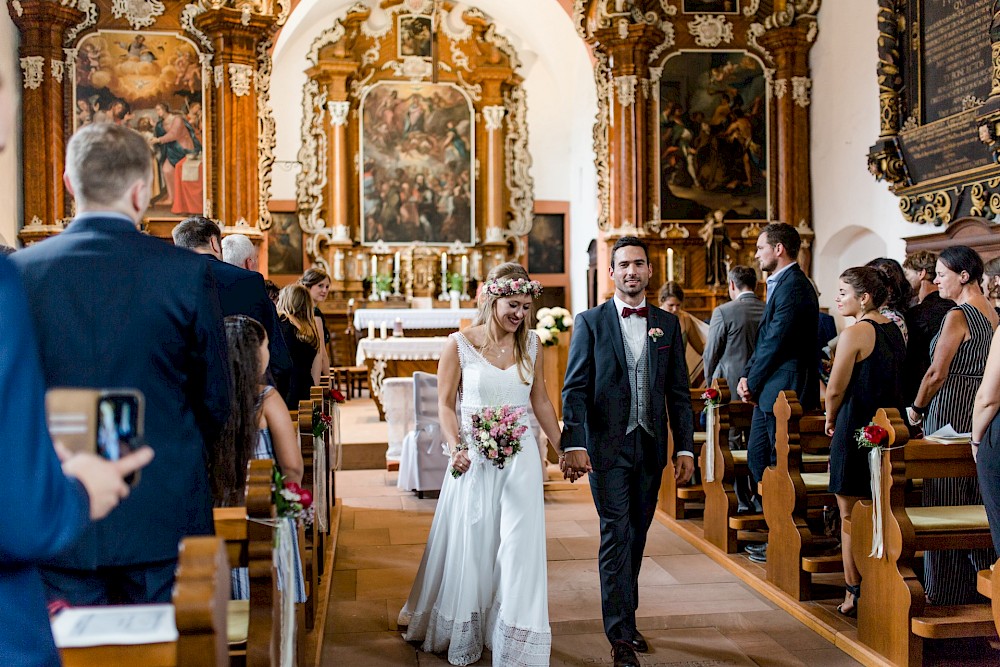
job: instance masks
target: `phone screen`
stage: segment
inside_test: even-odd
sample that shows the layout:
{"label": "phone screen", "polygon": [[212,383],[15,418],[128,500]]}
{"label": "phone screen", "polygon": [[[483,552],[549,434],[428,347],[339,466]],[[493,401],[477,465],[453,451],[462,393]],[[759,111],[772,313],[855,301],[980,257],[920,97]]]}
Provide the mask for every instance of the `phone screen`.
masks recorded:
{"label": "phone screen", "polygon": [[103,396],[98,404],[97,441],[97,455],[111,461],[116,461],[130,453],[139,446],[139,401],[137,396],[125,394]]}

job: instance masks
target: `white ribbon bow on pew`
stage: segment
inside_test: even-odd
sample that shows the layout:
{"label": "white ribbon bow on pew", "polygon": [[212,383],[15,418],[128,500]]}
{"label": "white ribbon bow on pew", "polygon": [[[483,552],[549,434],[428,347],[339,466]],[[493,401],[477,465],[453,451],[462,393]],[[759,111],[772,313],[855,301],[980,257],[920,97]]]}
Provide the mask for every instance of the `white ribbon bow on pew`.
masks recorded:
{"label": "white ribbon bow on pew", "polygon": [[703,480],[706,482],[714,482],[715,454],[715,450],[717,431],[716,426],[718,406],[707,405],[706,408],[706,440],[703,446],[705,449],[705,461],[703,473]]}
{"label": "white ribbon bow on pew", "polygon": [[872,516],[873,520],[872,539],[872,548],[869,556],[880,560],[884,554],[882,509],[880,496],[882,472],[881,465],[883,448],[877,446],[871,448],[868,455],[870,472],[870,483],[872,494]]}

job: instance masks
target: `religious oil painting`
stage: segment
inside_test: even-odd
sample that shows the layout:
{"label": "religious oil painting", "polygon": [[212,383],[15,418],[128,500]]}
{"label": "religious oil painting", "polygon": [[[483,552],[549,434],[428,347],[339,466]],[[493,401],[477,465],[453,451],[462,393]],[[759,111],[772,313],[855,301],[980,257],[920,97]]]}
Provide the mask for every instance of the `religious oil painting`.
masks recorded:
{"label": "religious oil painting", "polygon": [[125,31],[99,31],[79,41],[74,73],[74,127],[78,128],[95,122],[111,122],[133,128],[146,138],[154,158],[154,176],[149,214],[153,216],[184,216],[204,213],[203,129],[204,120],[202,71],[198,52],[193,43],[175,34]]}
{"label": "religious oil painting", "polygon": [[734,14],[739,12],[739,0],[683,0],[683,11],[686,13],[732,13]]}
{"label": "religious oil painting", "polygon": [[768,208],[768,110],[764,72],[760,62],[744,52],[695,51],[679,53],[665,61],[661,82],[659,116],[660,218],[664,220],[704,220],[711,212],[721,210],[730,219],[766,219]]}
{"label": "religious oil painting", "polygon": [[400,57],[409,57],[432,58],[432,39],[433,29],[431,16],[415,16],[405,15],[398,17],[398,53]]}
{"label": "religious oil painting", "polygon": [[361,176],[362,218],[362,243],[378,242],[407,244],[417,241],[432,243],[474,243],[474,187],[472,165],[474,155],[473,108],[463,92],[451,84],[379,83],[368,90],[363,99],[361,136],[363,169]]}
{"label": "religious oil painting", "polygon": [[297,275],[303,273],[303,250],[302,245],[303,235],[296,212],[272,212],[272,225],[268,232],[268,269],[270,274],[290,274]]}
{"label": "religious oil painting", "polygon": [[532,227],[528,237],[528,271],[532,274],[560,274],[565,272],[565,215],[561,213],[534,213]]}

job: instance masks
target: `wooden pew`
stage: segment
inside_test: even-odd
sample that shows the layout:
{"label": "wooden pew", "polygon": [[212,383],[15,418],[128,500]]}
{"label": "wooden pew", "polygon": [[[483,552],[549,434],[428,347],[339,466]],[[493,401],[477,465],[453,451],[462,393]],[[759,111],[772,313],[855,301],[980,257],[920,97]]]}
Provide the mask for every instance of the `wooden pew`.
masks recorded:
{"label": "wooden pew", "polygon": [[[321,381],[321,386],[315,386],[311,388],[311,397],[314,401],[319,400],[322,408],[322,413],[330,416],[332,420],[331,424],[324,434],[324,438],[326,446],[326,485],[327,517],[332,516],[335,503],[334,482],[334,459],[337,444],[336,435],[339,428],[339,406],[333,398],[333,392],[329,382]],[[330,535],[331,527],[328,523],[324,534]],[[320,573],[322,576],[322,563]]]}
{"label": "wooden pew", "polygon": [[276,518],[272,494],[272,459],[250,460],[248,466],[245,507],[215,508],[214,513],[215,535],[225,539],[230,568],[248,567],[250,599],[246,601],[229,601],[229,657],[249,667],[267,667],[278,664],[280,639],[280,597],[277,590],[277,576],[273,564],[274,528],[264,523]]}
{"label": "wooden pew", "polygon": [[908,505],[907,480],[954,477],[976,477],[976,467],[968,444],[938,444],[923,440],[909,440],[908,430],[895,409],[879,409],[874,421],[889,432],[889,450],[883,452],[880,497],[882,503],[884,555],[880,560],[869,556],[872,545],[872,501],[858,501],[853,510],[851,524],[854,556],[862,576],[862,594],[858,606],[858,638],[895,665],[916,666],[922,665],[923,639],[992,636],[996,631],[990,606],[982,604],[947,606],[926,605],[924,590],[915,572],[919,567],[919,552],[938,549],[991,547],[992,541],[983,506],[923,507]]}
{"label": "wooden pew", "polygon": [[977,580],[977,589],[979,593],[991,601],[991,608],[994,625],[998,633],[1000,633],[1000,593],[995,598],[993,592],[995,590],[1000,591],[1000,559],[988,570],[983,570],[978,573]]}
{"label": "wooden pew", "polygon": [[[716,441],[714,478],[712,482],[701,481],[704,494],[704,535],[708,541],[727,553],[735,553],[738,549],[737,534],[742,525],[731,525],[731,518],[736,519],[738,504],[734,484],[737,477],[748,476],[749,472],[745,450],[731,450],[729,440],[730,428],[736,428],[748,433],[752,416],[753,406],[738,400],[734,402],[725,379],[716,379],[712,386],[718,390],[720,395],[720,406]],[[703,474],[706,469],[706,452],[703,447],[700,464]],[[758,523],[762,522],[762,515],[753,515]]]}
{"label": "wooden pew", "polygon": [[825,432],[825,416],[819,413],[804,414],[794,391],[781,391],[774,406],[776,424],[776,465],[768,467],[764,472],[762,486],[764,513],[769,533],[766,578],[797,600],[811,600],[811,575],[820,572],[836,572],[844,570],[840,553],[822,556],[814,555],[820,546],[830,546],[830,541],[810,527],[810,519],[822,521],[823,506],[837,507],[836,497],[828,491],[829,472],[805,472],[803,461],[807,447],[813,451],[813,463],[828,463],[828,451],[830,439]]}
{"label": "wooden pew", "polygon": [[180,544],[175,584],[172,595],[178,638],[176,642],[135,645],[105,646],[59,649],[65,667],[104,667],[108,665],[141,665],[145,667],[226,667],[229,663],[226,620],[227,606],[230,595],[230,571],[224,542],[218,537],[186,537]]}
{"label": "wooden pew", "polygon": [[[704,407],[704,401],[701,397],[705,390],[704,388],[690,388],[690,393],[692,405],[694,422],[694,452],[695,472],[690,483],[683,485],[678,485],[674,478],[672,466],[668,465],[663,474],[659,497],[659,507],[673,519],[687,519],[686,502],[703,502],[705,497],[701,483],[697,481],[700,477],[700,452],[706,438],[704,428],[700,422],[701,411]],[[668,460],[673,460],[674,450],[672,433],[668,437]]]}
{"label": "wooden pew", "polygon": [[[311,525],[302,531],[304,539],[300,539],[300,549],[306,586],[305,619],[305,627],[311,630],[315,624],[319,583],[325,544],[325,533],[318,528],[318,521],[314,520]],[[298,413],[298,425],[304,469],[302,486],[313,494],[314,503],[319,496],[317,492],[317,476],[325,473],[315,469],[317,461],[315,454],[313,428],[313,419],[315,400],[300,401]]]}

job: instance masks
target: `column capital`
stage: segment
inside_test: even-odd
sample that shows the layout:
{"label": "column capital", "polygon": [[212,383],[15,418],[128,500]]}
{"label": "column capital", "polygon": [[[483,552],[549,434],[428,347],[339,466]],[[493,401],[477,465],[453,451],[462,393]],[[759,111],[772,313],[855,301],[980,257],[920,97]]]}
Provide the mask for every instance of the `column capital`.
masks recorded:
{"label": "column capital", "polygon": [[492,132],[501,128],[506,111],[505,107],[501,105],[484,106],[481,110],[484,119],[487,132]]}

